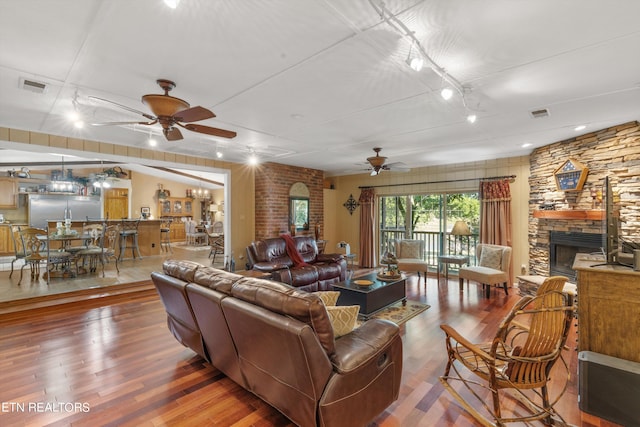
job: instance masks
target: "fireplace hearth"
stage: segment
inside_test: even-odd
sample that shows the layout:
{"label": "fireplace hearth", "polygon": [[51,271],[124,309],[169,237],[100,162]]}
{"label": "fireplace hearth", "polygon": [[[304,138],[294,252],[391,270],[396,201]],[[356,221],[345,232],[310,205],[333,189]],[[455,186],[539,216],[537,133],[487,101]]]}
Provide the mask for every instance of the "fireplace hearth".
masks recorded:
{"label": "fireplace hearth", "polygon": [[549,275],[552,276],[558,275],[567,277],[571,281],[575,281],[575,272],[572,267],[576,253],[602,253],[604,235],[595,233],[569,232],[550,231],[549,248]]}

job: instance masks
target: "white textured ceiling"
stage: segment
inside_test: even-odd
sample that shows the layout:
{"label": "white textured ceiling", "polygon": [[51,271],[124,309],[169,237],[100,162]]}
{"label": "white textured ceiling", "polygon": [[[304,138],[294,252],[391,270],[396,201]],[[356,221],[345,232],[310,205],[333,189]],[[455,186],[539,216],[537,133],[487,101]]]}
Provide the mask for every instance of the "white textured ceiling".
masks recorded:
{"label": "white textured ceiling", "polygon": [[[414,34],[428,55],[466,88],[464,101],[458,92],[447,102],[438,95],[444,81],[428,67],[417,73],[405,64],[411,43],[377,13],[381,3],[370,0],[182,0],[176,11],[166,7],[161,0],[1,0],[0,5],[0,126],[143,147],[151,130],[159,136],[161,150],[213,158],[217,147],[229,161],[243,162],[252,150],[263,160],[325,170],[330,175],[358,172],[374,147],[382,147],[390,162],[404,162],[409,168],[526,155],[535,147],[576,136],[575,125],[586,124],[584,133],[640,118],[640,2],[629,0],[512,0],[388,1],[383,5]],[[92,95],[148,112],[140,100],[143,94],[162,93],[155,81],[161,77],[178,83],[172,95],[213,110],[218,116],[198,123],[238,132],[236,139],[215,138],[183,130],[184,140],[173,142],[162,140],[158,127],[106,126],[75,129],[66,117],[75,100],[87,122],[138,120],[138,115],[89,100]],[[37,94],[20,88],[22,78],[48,84],[45,94]],[[533,119],[530,111],[548,108],[549,117]],[[469,110],[477,113],[478,121],[472,125],[464,120]]]}

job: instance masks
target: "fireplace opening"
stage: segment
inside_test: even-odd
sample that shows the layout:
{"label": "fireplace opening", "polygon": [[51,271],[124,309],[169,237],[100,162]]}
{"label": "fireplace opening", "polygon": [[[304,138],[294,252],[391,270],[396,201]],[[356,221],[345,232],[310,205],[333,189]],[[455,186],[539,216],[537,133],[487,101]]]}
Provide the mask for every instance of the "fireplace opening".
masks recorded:
{"label": "fireplace opening", "polygon": [[602,253],[604,235],[593,233],[551,231],[550,234],[549,272],[550,276],[558,275],[567,277],[571,281],[575,281],[576,277],[576,273],[572,268],[576,253]]}

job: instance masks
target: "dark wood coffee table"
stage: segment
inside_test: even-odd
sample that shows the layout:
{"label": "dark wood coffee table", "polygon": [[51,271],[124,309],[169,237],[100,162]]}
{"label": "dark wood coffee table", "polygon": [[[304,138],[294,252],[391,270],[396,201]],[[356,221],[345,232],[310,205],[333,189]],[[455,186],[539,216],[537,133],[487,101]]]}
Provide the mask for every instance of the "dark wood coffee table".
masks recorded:
{"label": "dark wood coffee table", "polygon": [[[341,291],[336,305],[360,305],[360,316],[366,320],[382,309],[398,301],[402,301],[406,305],[405,280],[404,276],[394,280],[378,280],[376,272],[371,274],[342,282],[333,285],[334,290]],[[364,280],[373,282],[373,284],[364,286],[359,285],[355,282]]]}

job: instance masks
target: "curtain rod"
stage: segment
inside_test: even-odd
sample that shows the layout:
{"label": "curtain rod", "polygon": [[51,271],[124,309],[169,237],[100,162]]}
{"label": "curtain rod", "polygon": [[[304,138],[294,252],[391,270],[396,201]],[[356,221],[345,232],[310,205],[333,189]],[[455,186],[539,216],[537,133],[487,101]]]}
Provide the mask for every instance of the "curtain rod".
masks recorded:
{"label": "curtain rod", "polygon": [[358,186],[359,189],[371,188],[390,187],[401,186],[418,185],[431,184],[448,183],[470,181],[485,181],[503,179],[507,178],[511,179],[515,179],[517,175],[509,175],[507,176],[499,176],[479,178],[458,179],[452,180],[431,181],[412,183],[385,184],[381,185],[365,186]]}

